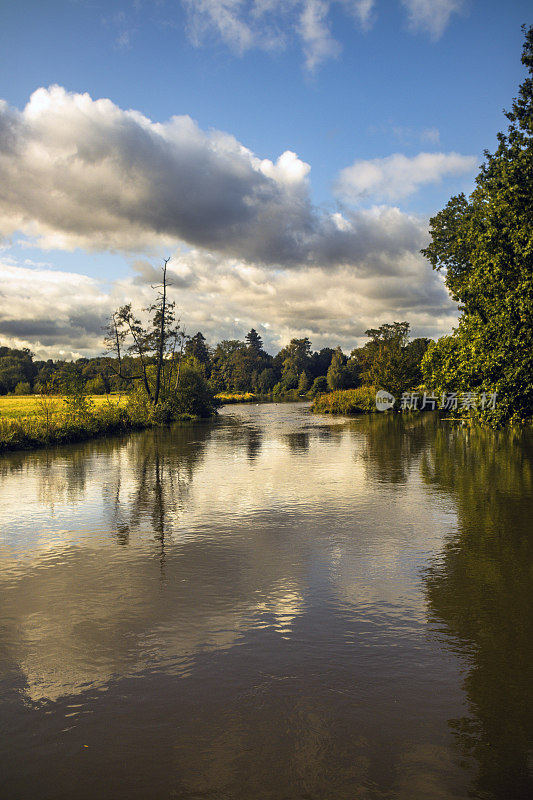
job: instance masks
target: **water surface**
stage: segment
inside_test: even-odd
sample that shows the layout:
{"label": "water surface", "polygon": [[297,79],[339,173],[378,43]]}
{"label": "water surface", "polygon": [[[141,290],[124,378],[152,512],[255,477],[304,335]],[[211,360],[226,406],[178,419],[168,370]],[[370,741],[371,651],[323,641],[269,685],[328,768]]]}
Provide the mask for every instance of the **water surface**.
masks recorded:
{"label": "water surface", "polygon": [[213,800],[367,800],[473,798],[508,800],[533,797],[533,610],[533,449],[531,435],[467,430],[426,416],[400,418],[383,415],[349,420],[310,416],[301,404],[226,407],[216,422],[156,431],[0,459],[0,797],[4,800],[208,799]]}

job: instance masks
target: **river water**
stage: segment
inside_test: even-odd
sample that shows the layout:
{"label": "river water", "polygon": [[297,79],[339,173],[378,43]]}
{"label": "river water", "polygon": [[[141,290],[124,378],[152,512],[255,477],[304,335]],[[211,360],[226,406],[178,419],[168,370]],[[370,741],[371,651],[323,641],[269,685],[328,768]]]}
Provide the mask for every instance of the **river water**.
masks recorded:
{"label": "river water", "polygon": [[0,458],[0,797],[4,800],[327,800],[533,798],[533,441],[531,435],[467,430],[432,416],[377,416],[348,419],[310,416],[304,404],[225,406],[216,422],[141,433],[46,451],[13,454]]}

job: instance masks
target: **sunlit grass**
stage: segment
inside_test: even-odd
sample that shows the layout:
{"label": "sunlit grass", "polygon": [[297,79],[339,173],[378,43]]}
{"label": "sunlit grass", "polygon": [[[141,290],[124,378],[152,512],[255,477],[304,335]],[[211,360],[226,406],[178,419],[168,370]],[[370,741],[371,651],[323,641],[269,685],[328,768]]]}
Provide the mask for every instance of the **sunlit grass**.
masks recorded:
{"label": "sunlit grass", "polygon": [[[15,419],[35,416],[41,413],[41,395],[24,395],[22,396],[4,396],[0,397],[0,418],[7,419]],[[113,394],[111,395],[91,395],[89,398],[96,408],[100,408],[104,405],[123,406],[127,403],[127,395],[123,394]],[[52,399],[57,411],[61,411],[64,405],[61,397],[53,397]]]}
{"label": "sunlit grass", "polygon": [[235,403],[252,402],[258,399],[256,395],[250,392],[238,393],[227,393],[223,392],[216,395],[216,399],[226,404]]}

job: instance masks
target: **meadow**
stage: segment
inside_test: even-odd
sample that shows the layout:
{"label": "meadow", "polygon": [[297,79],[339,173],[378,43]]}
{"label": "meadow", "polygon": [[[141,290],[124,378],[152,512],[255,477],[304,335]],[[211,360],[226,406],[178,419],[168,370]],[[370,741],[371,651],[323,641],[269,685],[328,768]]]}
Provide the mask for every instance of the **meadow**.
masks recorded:
{"label": "meadow", "polygon": [[[13,395],[8,395],[0,397],[0,419],[17,419],[36,416],[42,413],[42,396],[34,394],[17,396]],[[123,394],[112,394],[108,395],[89,395],[88,400],[98,409],[105,405],[120,406],[124,406],[127,401],[127,395]],[[61,397],[47,397],[48,401],[52,403],[54,412],[60,412],[64,407],[64,403]]]}

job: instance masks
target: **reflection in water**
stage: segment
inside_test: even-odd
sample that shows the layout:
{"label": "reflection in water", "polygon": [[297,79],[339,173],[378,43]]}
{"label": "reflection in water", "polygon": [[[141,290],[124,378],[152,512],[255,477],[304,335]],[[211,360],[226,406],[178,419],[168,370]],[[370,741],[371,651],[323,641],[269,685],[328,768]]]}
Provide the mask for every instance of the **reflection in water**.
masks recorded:
{"label": "reflection in water", "polygon": [[428,569],[426,583],[431,612],[435,619],[444,623],[441,634],[446,644],[464,651],[468,656],[469,669],[465,682],[469,706],[467,714],[450,722],[462,751],[476,760],[479,770],[473,789],[474,797],[529,798],[533,796],[532,761],[533,725],[533,595],[532,591],[533,543],[531,532],[533,485],[533,453],[529,437],[475,430],[466,432],[440,428],[423,463],[425,480],[453,495],[458,515],[457,531],[447,540],[443,556]]}
{"label": "reflection in water", "polygon": [[431,415],[402,419],[388,415],[343,420],[309,416],[300,404],[229,407],[215,423],[178,427],[0,460],[0,709],[4,722],[0,743],[2,798],[247,798],[376,798],[523,798],[530,787],[526,754],[531,747],[531,675],[526,652],[532,634],[528,594],[532,547],[525,534],[533,503],[530,443],[442,426]]}
{"label": "reflection in water", "polygon": [[362,421],[367,431],[366,444],[361,453],[370,479],[393,483],[407,483],[410,468],[426,445],[429,438],[439,423],[436,415],[426,413],[419,415],[410,415],[406,417],[389,414],[379,414],[372,417],[365,417]]}
{"label": "reflection in water", "polygon": [[309,433],[306,431],[300,431],[294,432],[287,433],[285,438],[289,447],[293,453],[306,452],[309,447]]}

